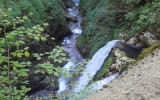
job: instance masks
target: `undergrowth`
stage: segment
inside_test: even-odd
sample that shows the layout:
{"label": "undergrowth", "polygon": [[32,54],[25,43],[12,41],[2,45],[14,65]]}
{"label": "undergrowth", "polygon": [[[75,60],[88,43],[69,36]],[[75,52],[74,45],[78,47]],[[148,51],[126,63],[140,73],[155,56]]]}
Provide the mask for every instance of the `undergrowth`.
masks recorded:
{"label": "undergrowth", "polygon": [[129,35],[123,39],[128,40],[129,38],[137,36],[143,32],[148,31],[152,33],[157,37],[160,38],[160,1],[158,0],[151,1],[149,0],[128,0],[130,1],[122,0],[90,0],[90,2],[89,2],[85,0],[81,0],[80,6],[82,11],[85,15],[84,21],[82,23],[83,32],[81,36],[79,37],[80,39],[84,38],[86,39],[85,44],[90,47],[92,48],[90,52],[90,57],[100,48],[104,46],[109,41],[114,39],[118,39],[119,33],[126,33]]}

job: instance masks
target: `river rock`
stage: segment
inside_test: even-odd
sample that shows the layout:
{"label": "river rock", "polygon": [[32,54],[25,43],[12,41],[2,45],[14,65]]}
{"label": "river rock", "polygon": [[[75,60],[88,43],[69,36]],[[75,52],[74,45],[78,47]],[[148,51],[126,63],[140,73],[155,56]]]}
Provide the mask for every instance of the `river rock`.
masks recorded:
{"label": "river rock", "polygon": [[71,0],[62,0],[64,3],[66,7],[66,8],[70,8],[74,6],[75,5],[73,1]]}
{"label": "river rock", "polygon": [[115,47],[121,50],[122,51],[124,51],[127,56],[135,59],[138,58],[139,54],[141,54],[141,53],[143,50],[143,48],[135,46],[135,45],[128,44],[124,42],[119,41],[119,42],[116,43]]}
{"label": "river rock", "polygon": [[158,40],[152,33],[148,32],[145,32],[141,35],[137,37],[139,38],[137,38],[139,42],[140,42],[142,47],[146,47],[146,48],[153,45],[158,42]]}
{"label": "river rock", "polygon": [[75,23],[79,21],[77,19],[76,16],[74,16],[68,13],[66,13],[65,16],[67,21],[70,22],[74,22]]}
{"label": "river rock", "polygon": [[133,37],[126,42],[129,44],[136,45],[137,41],[138,41],[137,38]]}
{"label": "river rock", "polygon": [[68,25],[66,24],[68,23],[64,23],[64,25],[59,25],[56,29],[55,34],[52,34],[52,35],[56,40],[61,42],[63,38],[69,36],[73,34],[70,29]]}
{"label": "river rock", "polygon": [[111,71],[112,70],[116,70],[120,71],[120,70],[125,68],[126,67],[134,61],[134,59],[127,57],[125,53],[122,51],[118,49],[114,49],[113,51],[116,58],[115,63],[110,66]]}

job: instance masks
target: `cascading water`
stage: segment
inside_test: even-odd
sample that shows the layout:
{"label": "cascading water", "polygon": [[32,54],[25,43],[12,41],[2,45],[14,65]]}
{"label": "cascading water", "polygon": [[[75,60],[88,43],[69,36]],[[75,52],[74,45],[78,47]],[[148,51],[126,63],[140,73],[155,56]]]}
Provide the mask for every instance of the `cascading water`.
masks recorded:
{"label": "cascading water", "polygon": [[[80,24],[82,21],[82,17],[83,16],[79,15],[79,9],[77,9],[79,4],[79,0],[73,0],[73,1],[75,4],[75,6],[71,8],[68,8],[68,11],[71,15],[76,16],[76,17],[78,21],[77,23],[69,22],[69,24],[68,24],[73,33],[73,35],[65,38],[64,39],[62,43],[62,45],[64,48],[65,52],[67,52],[69,56],[72,61],[67,63],[63,68],[67,70],[64,70],[68,72],[68,73],[74,69],[74,68],[70,66],[75,66],[76,68],[76,63],[73,61],[82,62],[83,62],[83,59],[81,55],[77,49],[76,46],[76,39],[82,32],[82,30]],[[93,78],[96,73],[101,67],[102,66],[105,59],[108,56],[112,49],[115,45],[118,40],[114,40],[110,42],[107,45],[100,49],[99,50],[92,58],[92,59],[85,67],[84,71],[83,72],[82,71],[83,75],[79,77],[78,81],[74,81],[76,82],[74,83],[79,82],[79,85],[78,83],[77,88],[72,88],[71,92],[80,92],[80,90],[82,90],[88,85],[89,81]],[[71,78],[61,76],[58,80],[59,84],[59,88],[58,93],[60,93],[68,89],[69,82]],[[107,83],[112,80],[118,75],[116,74],[117,75],[110,76],[110,78],[105,79],[98,82],[98,86],[95,87],[95,84],[92,84],[95,88],[92,89],[95,90],[99,89],[106,83]],[[104,84],[99,84],[102,83]],[[89,74],[89,78],[88,76]]]}
{"label": "cascading water", "polygon": [[[58,93],[60,93],[67,89],[68,83],[70,79],[71,78],[65,77],[60,77],[58,80],[59,84],[59,88]],[[69,72],[71,66],[75,66],[75,63],[71,61],[72,62],[69,62],[63,67],[65,71]],[[63,72],[62,71],[62,73],[63,73]]]}
{"label": "cascading water", "polygon": [[[63,68],[68,70],[64,70],[68,72],[68,73],[74,69],[75,68],[70,68],[73,66],[77,67],[76,66],[76,63],[73,61],[82,62],[83,60],[83,58],[79,52],[76,47],[76,39],[82,32],[82,30],[80,24],[82,20],[82,16],[80,15],[79,14],[79,9],[76,8],[78,8],[79,0],[73,0],[73,1],[75,4],[76,5],[71,8],[68,8],[69,15],[70,14],[74,16],[76,16],[77,20],[77,23],[69,22],[68,23],[68,24],[70,28],[73,33],[73,35],[68,37],[65,37],[62,43],[63,48],[64,46],[64,51],[67,53],[71,60],[71,62],[68,62]],[[59,84],[59,88],[58,93],[60,93],[67,89],[67,88],[69,84],[69,82],[71,78],[65,77],[60,77],[58,80]]]}
{"label": "cascading water", "polygon": [[[69,90],[70,94],[76,95],[77,97],[81,99],[85,99],[88,96],[93,93],[97,90],[103,88],[104,84],[105,85],[116,78],[121,73],[116,73],[108,77],[93,83],[90,83],[90,82],[94,77],[97,72],[102,66],[106,57],[108,57],[108,56],[111,51],[115,46],[116,44],[116,47],[123,49],[123,46],[119,46],[118,41],[120,40],[115,40],[108,42],[107,45],[98,50],[92,58],[85,67],[86,68],[82,71],[82,75],[77,78],[73,83],[75,83],[72,88],[68,88],[71,78],[72,77],[59,77],[58,81],[59,83],[59,90],[56,92],[60,94],[62,93],[63,95],[63,91],[68,90]],[[77,23],[69,22],[68,23],[69,26],[73,33],[73,35],[68,37],[65,37],[62,43],[62,47],[63,46],[66,53],[68,53],[69,58],[70,56],[71,61],[66,64],[63,68],[64,68],[64,71],[62,71],[62,75],[64,73],[69,73],[75,70],[78,66],[76,66],[76,62],[75,61],[79,62],[83,62],[83,58],[79,52],[76,47],[76,39],[82,32],[82,30],[80,24],[82,21],[82,17],[83,16],[79,15],[79,9],[77,9],[79,4],[79,0],[73,0],[73,1],[75,4],[75,6],[71,8],[67,8],[69,13],[77,18]],[[51,93],[45,91],[45,93],[42,93],[42,96],[40,91],[40,97],[44,97],[49,95]],[[74,97],[66,97],[69,99],[74,100]],[[80,94],[81,93],[83,94],[82,98]],[[78,85],[74,85],[77,83],[79,83]],[[130,50],[132,48],[131,46]],[[49,100],[51,99],[46,99]],[[75,87],[77,88],[74,88]]]}
{"label": "cascading water", "polygon": [[108,42],[107,45],[98,50],[99,51],[95,53],[95,54],[85,67],[84,72],[83,70],[82,75],[77,82],[79,83],[76,87],[78,88],[74,88],[73,91],[76,92],[82,91],[88,84],[89,81],[94,77],[98,70],[100,70],[100,69],[103,64],[105,59],[109,54],[114,46],[115,46],[116,42],[118,42],[118,40],[115,40]]}

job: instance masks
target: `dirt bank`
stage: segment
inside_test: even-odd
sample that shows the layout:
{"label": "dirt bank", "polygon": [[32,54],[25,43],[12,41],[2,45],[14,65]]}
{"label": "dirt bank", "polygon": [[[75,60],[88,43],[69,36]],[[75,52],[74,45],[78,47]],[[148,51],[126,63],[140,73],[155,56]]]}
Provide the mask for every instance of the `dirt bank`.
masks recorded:
{"label": "dirt bank", "polygon": [[107,85],[101,90],[89,97],[88,100],[160,100],[160,48],[157,48],[157,49],[147,56],[139,61],[139,62],[130,68],[116,79]]}

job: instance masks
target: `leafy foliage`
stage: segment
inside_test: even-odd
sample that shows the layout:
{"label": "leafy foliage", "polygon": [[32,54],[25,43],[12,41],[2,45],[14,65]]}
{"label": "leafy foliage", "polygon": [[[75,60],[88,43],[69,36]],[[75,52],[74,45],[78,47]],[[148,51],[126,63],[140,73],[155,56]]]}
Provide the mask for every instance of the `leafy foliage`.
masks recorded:
{"label": "leafy foliage", "polygon": [[[52,64],[48,61],[44,61],[42,57],[46,56],[50,59],[52,59],[56,63],[62,63],[67,61],[67,58],[65,53],[63,53],[63,48],[58,46],[50,52],[39,53],[36,53],[32,55],[29,51],[30,47],[27,47],[26,44],[27,39],[32,39],[35,41],[46,41],[48,37],[41,35],[44,30],[43,26],[37,25],[31,28],[26,28],[23,26],[24,20],[27,20],[28,18],[27,16],[19,17],[15,17],[17,18],[11,20],[10,22],[8,19],[9,15],[6,13],[1,11],[0,14],[0,20],[4,28],[0,28],[0,35],[2,36],[0,39],[0,99],[3,100],[28,100],[30,97],[26,95],[27,92],[31,90],[31,88],[26,86],[29,84],[28,76],[29,77],[33,74],[45,74],[52,75],[59,78],[59,74],[62,68],[60,66],[58,67]],[[32,63],[33,62],[26,60],[31,56],[36,58],[38,60],[43,61],[36,65]],[[12,28],[11,32],[7,30],[8,26]],[[17,26],[18,24],[22,24],[21,26]],[[44,23],[43,25],[49,25],[45,23]],[[21,59],[26,59],[24,60]]]}
{"label": "leafy foliage", "polygon": [[[30,28],[35,25],[38,24],[43,24],[44,22],[48,22],[52,20],[54,20],[54,25],[50,26],[54,29],[56,29],[56,28],[59,24],[63,24],[65,22],[65,18],[63,13],[62,8],[66,8],[65,7],[61,0],[1,0],[0,3],[0,9],[1,9],[6,12],[8,15],[9,16],[8,19],[10,21],[16,17],[19,16],[28,16],[29,20],[24,20],[25,24],[24,22],[25,27],[29,27]],[[7,11],[9,7],[10,8],[13,9],[9,12],[7,12]],[[0,26],[2,26],[2,23],[0,23]]]}
{"label": "leafy foliage", "polygon": [[[84,31],[80,37],[79,38],[79,42],[82,42],[92,49],[90,49],[90,57],[101,47],[103,46],[109,41],[113,39],[117,39],[119,34],[124,32],[128,34],[128,35],[129,36],[124,39],[129,39],[130,37],[137,36],[142,32],[147,30],[154,34],[158,37],[160,38],[159,35],[160,30],[159,28],[160,22],[159,18],[160,8],[159,10],[160,5],[160,1],[158,0],[108,0],[89,0],[89,2],[85,0],[81,0],[81,5],[82,13],[85,13],[85,18],[82,23],[82,27]],[[81,39],[85,40],[86,41],[81,41]]]}

